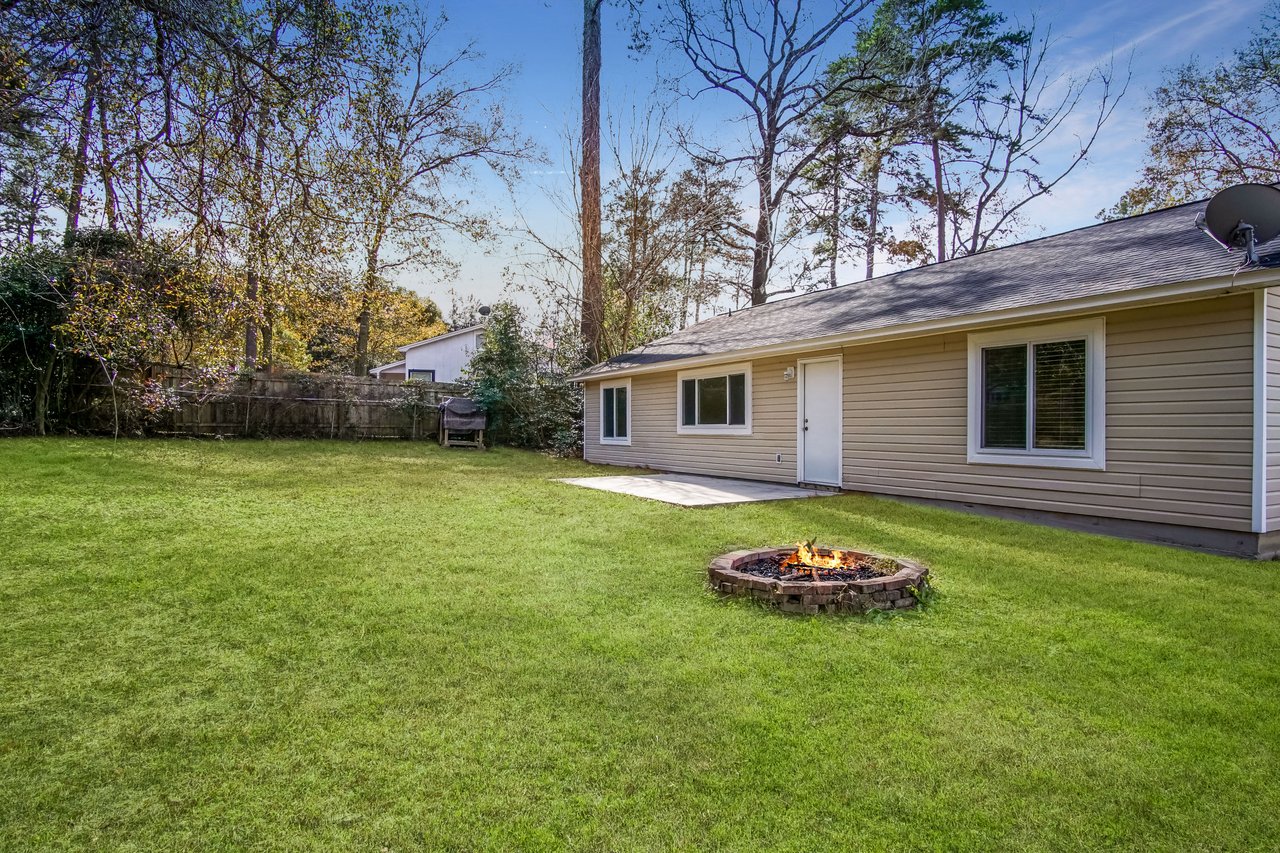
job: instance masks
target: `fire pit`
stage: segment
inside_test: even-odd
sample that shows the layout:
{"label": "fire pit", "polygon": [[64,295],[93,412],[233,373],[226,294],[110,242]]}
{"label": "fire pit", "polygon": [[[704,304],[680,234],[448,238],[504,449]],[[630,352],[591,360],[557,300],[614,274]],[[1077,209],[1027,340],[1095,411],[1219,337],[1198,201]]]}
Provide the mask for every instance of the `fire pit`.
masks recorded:
{"label": "fire pit", "polygon": [[920,594],[928,587],[928,570],[915,562],[855,551],[818,548],[809,542],[794,547],[736,551],[715,558],[708,566],[709,581],[713,589],[724,595],[749,596],[773,604],[784,612],[810,614],[825,612],[866,613],[872,610],[912,609],[918,606]]}

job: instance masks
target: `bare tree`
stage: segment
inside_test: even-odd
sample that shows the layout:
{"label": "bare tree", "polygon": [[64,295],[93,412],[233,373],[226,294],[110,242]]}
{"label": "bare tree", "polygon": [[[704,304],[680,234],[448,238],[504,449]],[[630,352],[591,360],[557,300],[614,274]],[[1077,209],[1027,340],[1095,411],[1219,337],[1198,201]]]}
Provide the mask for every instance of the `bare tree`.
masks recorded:
{"label": "bare tree", "polygon": [[[634,111],[629,124],[611,122],[607,149],[610,172],[616,176],[605,189],[602,210],[602,323],[600,358],[616,355],[686,323],[691,310],[696,317],[727,291],[741,286],[744,254],[749,257],[749,246],[742,241],[741,210],[735,198],[739,186],[707,163],[688,164],[666,142],[662,110],[644,106]],[[580,233],[554,236],[524,221],[525,247],[507,271],[515,285],[535,295],[548,321],[559,327],[570,317],[576,328],[583,310]],[[561,211],[563,220],[580,225],[578,182],[548,185],[546,197]],[[581,149],[576,138],[566,138],[567,174],[577,174],[576,158]]]}
{"label": "bare tree", "polygon": [[514,71],[510,66],[467,80],[466,69],[482,59],[474,44],[440,54],[443,59],[432,61],[445,18],[428,19],[420,13],[405,21],[395,19],[385,39],[379,39],[380,56],[371,59],[370,78],[353,92],[342,128],[350,142],[335,146],[334,170],[363,265],[360,276],[358,325],[353,373],[363,375],[367,370],[373,304],[384,289],[386,273],[395,268],[447,264],[436,239],[442,232],[456,232],[479,241],[490,232],[487,218],[470,212],[467,197],[457,187],[478,165],[508,180],[514,164],[525,155],[528,145],[508,130],[504,114],[492,98]]}
{"label": "bare tree", "polygon": [[[952,255],[971,255],[988,249],[1015,231],[1021,213],[1031,202],[1048,195],[1087,159],[1093,146],[1127,90],[1130,74],[1118,78],[1114,67],[1097,68],[1081,79],[1064,78],[1052,72],[1047,63],[1054,42],[1049,30],[1019,46],[1012,63],[1006,68],[1000,97],[974,99],[966,149],[946,167],[952,185],[947,193],[959,202],[948,212],[952,227]],[[1061,141],[1064,130],[1087,110],[1070,153],[1050,166],[1050,149]]]}
{"label": "bare tree", "polygon": [[[770,296],[769,279],[778,251],[777,220],[796,181],[827,146],[826,138],[813,144],[799,131],[825,106],[858,87],[880,81],[874,63],[862,60],[848,63],[837,76],[826,76],[822,58],[832,41],[847,33],[856,18],[871,5],[872,0],[839,0],[815,18],[812,0],[722,0],[704,5],[696,0],[675,0],[669,25],[672,42],[686,55],[696,77],[705,85],[693,96],[707,90],[722,92],[738,101],[752,138],[750,152],[738,154],[702,147],[697,156],[719,164],[742,164],[748,168],[756,185],[757,209],[752,238],[753,252],[750,296],[752,304],[763,304]],[[838,129],[845,137],[875,137],[886,131],[879,127],[855,126]]]}

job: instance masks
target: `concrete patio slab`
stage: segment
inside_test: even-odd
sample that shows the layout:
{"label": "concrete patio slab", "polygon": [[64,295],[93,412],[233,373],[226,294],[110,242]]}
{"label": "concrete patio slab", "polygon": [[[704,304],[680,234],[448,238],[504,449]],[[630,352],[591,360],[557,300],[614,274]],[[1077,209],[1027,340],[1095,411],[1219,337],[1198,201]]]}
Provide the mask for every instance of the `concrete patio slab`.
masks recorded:
{"label": "concrete patio slab", "polygon": [[635,496],[689,507],[817,497],[832,493],[781,484],[683,474],[655,474],[567,478],[557,480],[572,485]]}

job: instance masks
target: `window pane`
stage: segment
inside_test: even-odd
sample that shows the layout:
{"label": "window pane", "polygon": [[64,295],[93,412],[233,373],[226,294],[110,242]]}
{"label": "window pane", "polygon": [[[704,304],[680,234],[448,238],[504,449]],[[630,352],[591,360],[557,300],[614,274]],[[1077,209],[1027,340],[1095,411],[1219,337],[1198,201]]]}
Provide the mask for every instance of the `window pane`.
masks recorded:
{"label": "window pane", "polygon": [[683,380],[682,385],[682,424],[687,426],[696,424],[696,380]]}
{"label": "window pane", "polygon": [[745,374],[735,374],[728,377],[729,389],[729,424],[736,425],[746,425],[746,395]]}
{"label": "window pane", "polygon": [[1074,341],[1039,344],[1034,346],[1034,447],[1046,449],[1085,449],[1086,442],[1086,341]]}
{"label": "window pane", "polygon": [[1023,345],[983,349],[983,448],[1027,449],[1026,405],[1027,401],[1027,348]]}
{"label": "window pane", "polygon": [[615,404],[614,400],[615,388],[604,388],[602,396],[602,412],[603,422],[602,435],[606,438],[611,438],[615,437]]}
{"label": "window pane", "polygon": [[727,378],[723,376],[698,380],[698,424],[727,424]]}
{"label": "window pane", "polygon": [[615,420],[615,436],[619,438],[626,438],[628,434],[628,416],[627,412],[628,402],[628,389],[625,387],[620,387],[615,390],[616,419]]}

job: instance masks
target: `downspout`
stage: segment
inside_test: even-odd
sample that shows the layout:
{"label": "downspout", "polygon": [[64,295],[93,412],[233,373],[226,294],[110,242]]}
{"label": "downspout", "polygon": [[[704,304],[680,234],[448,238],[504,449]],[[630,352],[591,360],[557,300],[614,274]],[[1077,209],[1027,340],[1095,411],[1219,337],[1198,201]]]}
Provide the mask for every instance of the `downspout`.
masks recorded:
{"label": "downspout", "polygon": [[1254,291],[1253,356],[1252,493],[1252,531],[1257,534],[1267,533],[1267,495],[1268,367],[1268,329],[1267,316],[1268,288],[1260,288]]}

